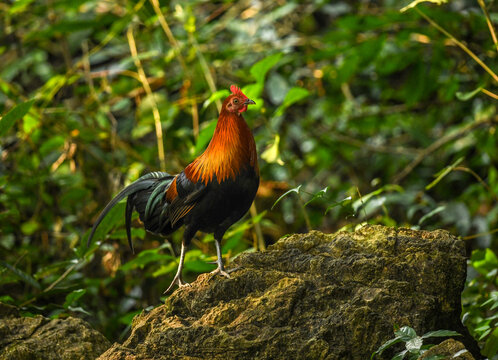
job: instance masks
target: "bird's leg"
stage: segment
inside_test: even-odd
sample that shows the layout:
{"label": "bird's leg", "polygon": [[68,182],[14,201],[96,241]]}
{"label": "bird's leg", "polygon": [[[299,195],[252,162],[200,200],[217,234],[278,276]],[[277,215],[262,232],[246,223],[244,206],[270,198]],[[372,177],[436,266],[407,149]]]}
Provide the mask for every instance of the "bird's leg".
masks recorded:
{"label": "bird's leg", "polygon": [[219,274],[225,276],[226,278],[230,278],[230,276],[226,270],[225,272],[225,270],[222,258],[221,247],[221,240],[215,239],[216,250],[217,254],[217,259],[216,264],[218,265],[217,269],[216,269],[210,273],[213,274]]}
{"label": "bird's leg", "polygon": [[180,256],[180,260],[176,275],[175,276],[171,283],[164,293],[165,294],[169,292],[176,283],[180,287],[187,286],[191,285],[183,281],[182,276],[182,270],[184,262],[185,255],[186,249],[185,241],[182,241],[181,251]]}

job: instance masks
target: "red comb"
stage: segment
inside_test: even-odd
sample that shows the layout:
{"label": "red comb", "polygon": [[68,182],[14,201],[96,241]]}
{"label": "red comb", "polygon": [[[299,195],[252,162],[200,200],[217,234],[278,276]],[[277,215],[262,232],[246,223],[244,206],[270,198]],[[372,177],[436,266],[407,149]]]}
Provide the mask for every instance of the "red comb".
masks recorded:
{"label": "red comb", "polygon": [[248,97],[244,94],[243,93],[240,88],[235,85],[231,85],[230,88],[230,90],[232,94],[241,96],[245,98],[247,98]]}

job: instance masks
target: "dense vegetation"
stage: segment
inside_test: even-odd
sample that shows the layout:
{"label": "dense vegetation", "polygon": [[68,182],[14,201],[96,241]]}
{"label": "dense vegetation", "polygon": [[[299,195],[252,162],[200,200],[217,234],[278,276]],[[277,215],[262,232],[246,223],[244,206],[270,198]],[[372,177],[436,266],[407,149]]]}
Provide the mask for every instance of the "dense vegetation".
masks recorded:
{"label": "dense vegetation", "polygon": [[[122,340],[133,316],[147,306],[158,305],[163,291],[174,274],[181,231],[166,241],[145,233],[135,217],[135,256],[125,244],[124,205],[118,207],[98,230],[96,242],[87,250],[86,240],[97,213],[118,190],[149,170],[179,171],[204,149],[215,127],[220,100],[227,95],[229,84],[237,84],[257,103],[244,116],[254,131],[259,151],[262,182],[252,213],[228,232],[223,250],[228,260],[242,251],[260,250],[283,235],[312,228],[324,231],[351,230],[366,223],[427,229],[444,228],[467,241],[469,253],[468,285],[463,295],[463,320],[489,356],[498,353],[498,237],[498,225],[497,46],[492,23],[498,21],[495,1],[454,0],[440,6],[425,3],[400,11],[409,2],[243,1],[191,1],[11,0],[0,3],[0,114],[5,115],[0,121],[0,300],[22,307],[25,315],[40,313],[52,317],[75,315],[90,321],[111,340]],[[215,260],[213,238],[199,233],[186,257],[186,280],[194,280],[198,272],[215,269],[208,261]]]}

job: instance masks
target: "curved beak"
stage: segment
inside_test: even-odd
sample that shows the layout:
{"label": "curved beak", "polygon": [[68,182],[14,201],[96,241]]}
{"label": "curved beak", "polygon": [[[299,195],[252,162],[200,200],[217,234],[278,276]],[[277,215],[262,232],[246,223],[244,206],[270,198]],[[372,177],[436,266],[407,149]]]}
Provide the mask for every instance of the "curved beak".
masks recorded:
{"label": "curved beak", "polygon": [[244,102],[244,105],[255,104],[257,104],[252,100],[247,98]]}

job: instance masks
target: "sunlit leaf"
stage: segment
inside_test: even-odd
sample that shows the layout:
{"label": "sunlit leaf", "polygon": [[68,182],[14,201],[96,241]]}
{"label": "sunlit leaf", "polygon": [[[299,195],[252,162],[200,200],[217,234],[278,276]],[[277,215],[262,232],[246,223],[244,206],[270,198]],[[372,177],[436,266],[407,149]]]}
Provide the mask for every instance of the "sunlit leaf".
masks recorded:
{"label": "sunlit leaf", "polygon": [[18,104],[0,119],[0,137],[4,136],[7,132],[13,125],[16,121],[24,117],[28,112],[32,106],[35,100],[34,99]]}
{"label": "sunlit leaf", "polygon": [[400,11],[403,12],[418,5],[418,4],[426,2],[435,3],[433,4],[441,5],[447,3],[448,0],[417,0],[413,1],[409,4],[401,9]]}
{"label": "sunlit leaf", "polygon": [[464,159],[464,157],[461,157],[454,162],[454,163],[449,166],[448,166],[437,174],[437,178],[428,185],[424,189],[429,190],[439,183],[443,178],[457,167]]}
{"label": "sunlit leaf", "polygon": [[412,353],[418,353],[423,343],[422,337],[418,336],[415,337],[407,341],[405,345],[406,349],[407,350]]}
{"label": "sunlit leaf", "polygon": [[262,159],[269,163],[276,163],[279,165],[283,166],[284,164],[280,156],[279,149],[280,136],[276,133],[273,144],[262,153],[261,156]]}

